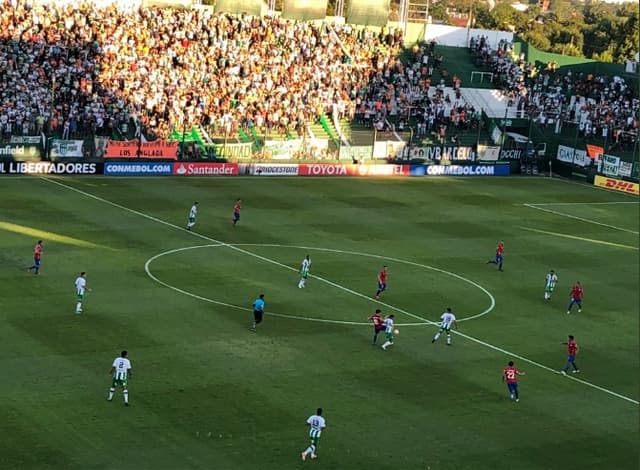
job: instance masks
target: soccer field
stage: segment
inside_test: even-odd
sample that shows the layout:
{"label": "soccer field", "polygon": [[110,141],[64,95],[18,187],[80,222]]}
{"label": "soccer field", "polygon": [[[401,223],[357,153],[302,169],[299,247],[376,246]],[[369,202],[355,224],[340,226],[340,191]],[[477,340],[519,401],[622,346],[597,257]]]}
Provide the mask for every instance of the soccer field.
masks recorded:
{"label": "soccer field", "polygon": [[[638,198],[561,181],[520,177],[379,179],[17,177],[0,180],[1,369],[0,469],[176,469],[387,469],[391,470],[536,469],[638,469],[639,325]],[[131,407],[124,407],[120,389],[112,402],[106,401],[112,360],[127,348],[134,372],[129,384]],[[371,344],[372,327],[366,321],[376,308],[395,316],[400,333],[387,351]],[[300,453],[309,445],[306,418],[322,406],[328,424],[320,439],[317,461],[300,462]],[[449,348],[443,339],[430,343],[444,308],[452,307],[460,322]],[[520,377],[520,402],[511,401],[500,376],[509,359],[526,375]],[[580,374],[562,376],[568,333],[576,336]],[[74,279],[86,270],[89,291],[82,315],[75,315]],[[583,312],[566,313],[570,289],[578,279],[585,286]],[[265,320],[253,334],[251,304],[260,292],[265,294]],[[42,271],[38,277],[27,271],[35,241],[44,240]],[[559,284],[550,302],[543,300],[545,275],[551,268],[558,272]],[[299,264],[307,253],[312,258],[311,274],[304,289],[297,289]],[[505,241],[504,273],[489,263],[499,240]],[[388,264],[388,290],[376,301],[377,273]],[[192,202],[200,201],[197,222],[192,233],[184,229]],[[235,199],[243,199],[242,217],[237,227],[230,224]]]}

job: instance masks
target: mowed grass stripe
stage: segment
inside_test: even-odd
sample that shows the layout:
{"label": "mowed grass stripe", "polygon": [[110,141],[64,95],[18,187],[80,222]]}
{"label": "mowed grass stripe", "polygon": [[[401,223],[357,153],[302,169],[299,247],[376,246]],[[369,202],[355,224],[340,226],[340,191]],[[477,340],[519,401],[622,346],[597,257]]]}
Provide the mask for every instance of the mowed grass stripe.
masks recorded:
{"label": "mowed grass stripe", "polygon": [[[42,179],[66,189],[75,192],[103,203],[108,204],[147,219],[181,231],[211,242],[222,245],[231,249],[262,260],[268,263],[293,271],[297,271],[296,269],[268,258],[199,233],[187,230],[174,224],[125,206],[49,178],[43,177]],[[354,295],[374,302],[428,324],[436,326],[436,323],[407,311],[374,299],[361,293],[352,290],[321,277],[316,278],[332,286]],[[493,350],[518,359],[540,368],[559,375],[558,371],[542,364],[473,337],[459,332],[455,333],[468,340]],[[605,393],[635,405],[640,405],[639,401],[587,381],[570,376],[569,379]],[[598,223],[598,225],[607,225]]]}

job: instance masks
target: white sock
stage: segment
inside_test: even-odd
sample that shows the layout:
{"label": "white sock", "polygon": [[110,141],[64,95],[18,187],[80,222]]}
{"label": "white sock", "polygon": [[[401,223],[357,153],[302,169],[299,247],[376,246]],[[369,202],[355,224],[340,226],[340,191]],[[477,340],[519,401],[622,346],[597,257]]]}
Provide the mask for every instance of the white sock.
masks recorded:
{"label": "white sock", "polygon": [[125,403],[128,403],[128,391],[126,388],[123,392],[124,400]]}
{"label": "white sock", "polygon": [[302,288],[304,284],[303,285],[303,280],[300,280],[298,284],[298,288]]}
{"label": "white sock", "polygon": [[451,336],[449,333],[447,336],[447,342],[446,340],[447,344],[449,344],[450,346],[451,342]]}
{"label": "white sock", "polygon": [[109,391],[109,393],[108,400],[112,400],[114,395],[115,389],[113,388],[112,387]]}
{"label": "white sock", "polygon": [[383,349],[387,349],[385,348],[393,344],[392,342],[388,341],[386,341],[382,346]]}
{"label": "white sock", "polygon": [[440,332],[436,333],[436,334],[433,339],[434,339],[434,341],[438,340],[440,336]]}
{"label": "white sock", "polygon": [[548,300],[548,293],[546,292],[545,291],[544,296],[545,300]]}
{"label": "white sock", "polygon": [[82,304],[81,302],[77,302],[76,311],[77,312],[81,312],[82,310]]}

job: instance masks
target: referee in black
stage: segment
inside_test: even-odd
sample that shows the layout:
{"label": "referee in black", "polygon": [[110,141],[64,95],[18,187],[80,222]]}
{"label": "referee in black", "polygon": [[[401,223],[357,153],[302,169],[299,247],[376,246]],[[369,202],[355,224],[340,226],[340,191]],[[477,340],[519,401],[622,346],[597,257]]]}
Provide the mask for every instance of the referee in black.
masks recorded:
{"label": "referee in black", "polygon": [[256,332],[256,328],[258,324],[262,322],[264,313],[264,309],[265,303],[264,298],[264,294],[260,294],[258,298],[254,301],[253,306],[253,311],[254,319],[252,327],[249,329],[253,332]]}

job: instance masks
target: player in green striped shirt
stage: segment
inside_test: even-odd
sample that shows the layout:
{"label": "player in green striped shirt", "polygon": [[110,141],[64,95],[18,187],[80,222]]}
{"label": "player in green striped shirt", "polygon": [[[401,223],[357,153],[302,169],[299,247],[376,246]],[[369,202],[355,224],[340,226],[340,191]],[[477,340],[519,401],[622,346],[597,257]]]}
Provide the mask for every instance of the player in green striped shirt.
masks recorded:
{"label": "player in green striped shirt", "polygon": [[310,427],[309,432],[310,444],[308,448],[301,453],[302,462],[306,460],[307,455],[310,455],[311,459],[317,459],[317,447],[322,431],[326,426],[325,420],[322,416],[322,408],[318,408],[315,415],[310,416],[307,420],[307,425]]}
{"label": "player in green striped shirt", "polygon": [[108,401],[112,401],[117,386],[121,386],[123,389],[124,404],[129,407],[127,381],[130,376],[131,378],[131,363],[127,357],[128,353],[125,349],[121,353],[120,357],[116,357],[113,362],[110,372],[113,378],[111,387],[109,390]]}
{"label": "player in green striped shirt", "polygon": [[302,261],[300,270],[301,278],[298,284],[298,288],[304,288],[307,278],[308,278],[311,264],[310,256],[307,254],[303,261]]}

